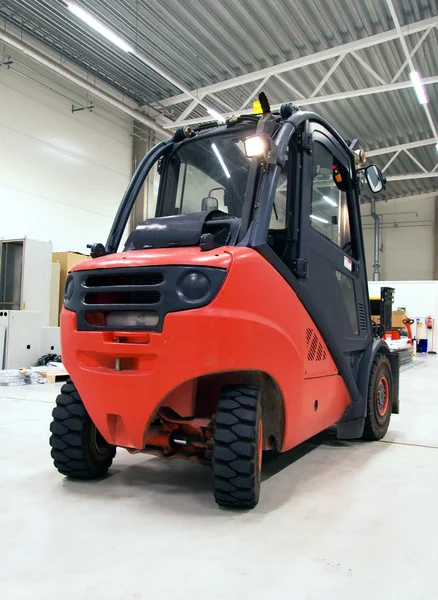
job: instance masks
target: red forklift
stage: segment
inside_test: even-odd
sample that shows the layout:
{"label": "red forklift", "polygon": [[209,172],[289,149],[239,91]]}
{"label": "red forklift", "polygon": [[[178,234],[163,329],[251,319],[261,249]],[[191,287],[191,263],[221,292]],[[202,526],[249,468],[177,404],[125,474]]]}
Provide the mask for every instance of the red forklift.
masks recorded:
{"label": "red forklift", "polygon": [[[263,93],[260,97],[261,113],[234,117],[224,123],[212,122],[196,128],[178,128],[172,138],[157,144],[140,163],[120,205],[106,244],[93,243],[90,260],[75,265],[67,279],[61,321],[62,358],[71,378],[62,388],[53,411],[50,444],[57,471],[72,479],[97,479],[106,474],[118,448],[155,455],[167,461],[181,457],[211,466],[214,498],[220,506],[251,509],[258,503],[263,451],[285,452],[336,423],[338,439],[380,440],[386,433],[392,413],[399,413],[399,363],[371,321],[359,200],[365,181],[373,194],[383,189],[385,180],[376,165],[359,166],[357,142],[347,143],[326,120],[314,113],[298,111],[293,104],[282,104],[279,113],[272,113]],[[149,175],[158,170],[160,176],[155,217],[139,222],[124,242],[123,235],[140,189]]]}

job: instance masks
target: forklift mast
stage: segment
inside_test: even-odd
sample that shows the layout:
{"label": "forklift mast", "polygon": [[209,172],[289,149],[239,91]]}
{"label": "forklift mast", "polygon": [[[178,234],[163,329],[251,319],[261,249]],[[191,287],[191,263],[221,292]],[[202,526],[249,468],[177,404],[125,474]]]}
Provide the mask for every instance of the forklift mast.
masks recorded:
{"label": "forklift mast", "polygon": [[381,287],[380,308],[380,324],[384,327],[384,332],[391,330],[392,326],[392,308],[394,300],[394,288],[388,287]]}

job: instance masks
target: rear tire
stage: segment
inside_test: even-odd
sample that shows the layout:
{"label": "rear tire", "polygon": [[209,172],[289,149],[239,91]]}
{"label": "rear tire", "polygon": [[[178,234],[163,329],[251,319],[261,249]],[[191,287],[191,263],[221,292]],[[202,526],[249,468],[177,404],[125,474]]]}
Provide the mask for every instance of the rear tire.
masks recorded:
{"label": "rear tire", "polygon": [[364,428],[363,439],[374,441],[378,441],[384,437],[388,429],[392,412],[393,392],[393,386],[392,373],[389,361],[385,355],[379,353],[374,360],[371,371],[368,395],[368,400],[367,415]]}
{"label": "rear tire", "polygon": [[258,389],[250,386],[228,386],[222,389],[216,412],[214,435],[213,462],[214,494],[217,504],[223,507],[250,509],[254,508],[259,501],[263,444],[262,413]]}
{"label": "rear tire", "polygon": [[116,447],[107,443],[99,432],[88,414],[72,381],[69,379],[66,384],[62,386],[61,391],[56,400],[56,405],[52,413],[53,420],[50,426],[51,435],[50,439],[51,453],[55,466],[61,474],[71,478],[89,480],[102,477],[108,470],[116,453]]}

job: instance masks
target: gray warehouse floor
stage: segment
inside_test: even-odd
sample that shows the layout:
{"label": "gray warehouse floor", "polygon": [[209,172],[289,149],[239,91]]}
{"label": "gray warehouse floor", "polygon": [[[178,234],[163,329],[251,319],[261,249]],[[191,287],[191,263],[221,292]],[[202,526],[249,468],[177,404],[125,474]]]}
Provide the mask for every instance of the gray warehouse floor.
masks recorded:
{"label": "gray warehouse floor", "polygon": [[53,385],[0,389],[0,597],[9,600],[101,599],[120,600],[163,597],[167,600],[202,597],[228,600],[284,597],[301,599],[433,599],[438,597],[438,579],[436,575],[438,501],[438,357],[426,357],[401,375],[401,415],[393,417],[389,433],[382,443],[340,442],[327,433],[265,465],[261,502],[253,512],[239,513],[217,509],[212,497],[209,469],[183,461],[166,464],[154,458],[119,451],[109,478],[92,484],[68,481],[55,471],[49,454],[48,429],[53,402],[59,386]]}

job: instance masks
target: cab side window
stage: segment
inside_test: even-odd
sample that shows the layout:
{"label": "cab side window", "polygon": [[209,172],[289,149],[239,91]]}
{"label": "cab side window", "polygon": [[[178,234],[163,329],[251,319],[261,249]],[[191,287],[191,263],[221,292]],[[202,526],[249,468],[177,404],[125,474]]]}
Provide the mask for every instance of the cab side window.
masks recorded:
{"label": "cab side window", "polygon": [[272,230],[286,229],[287,223],[287,202],[288,184],[289,162],[289,154],[287,154],[286,159],[282,168],[276,190],[275,194],[273,207],[270,222],[269,229]]}
{"label": "cab side window", "polygon": [[285,254],[287,247],[287,232],[288,220],[287,216],[288,204],[288,183],[290,167],[290,157],[288,152],[287,156],[282,168],[275,193],[271,215],[267,242],[271,248],[281,260],[285,261]]}
{"label": "cab side window", "polygon": [[348,254],[353,255],[347,197],[348,183],[348,172],[336,159],[331,152],[318,142],[315,141],[313,155],[313,181],[310,217],[312,227],[338,246]]}

